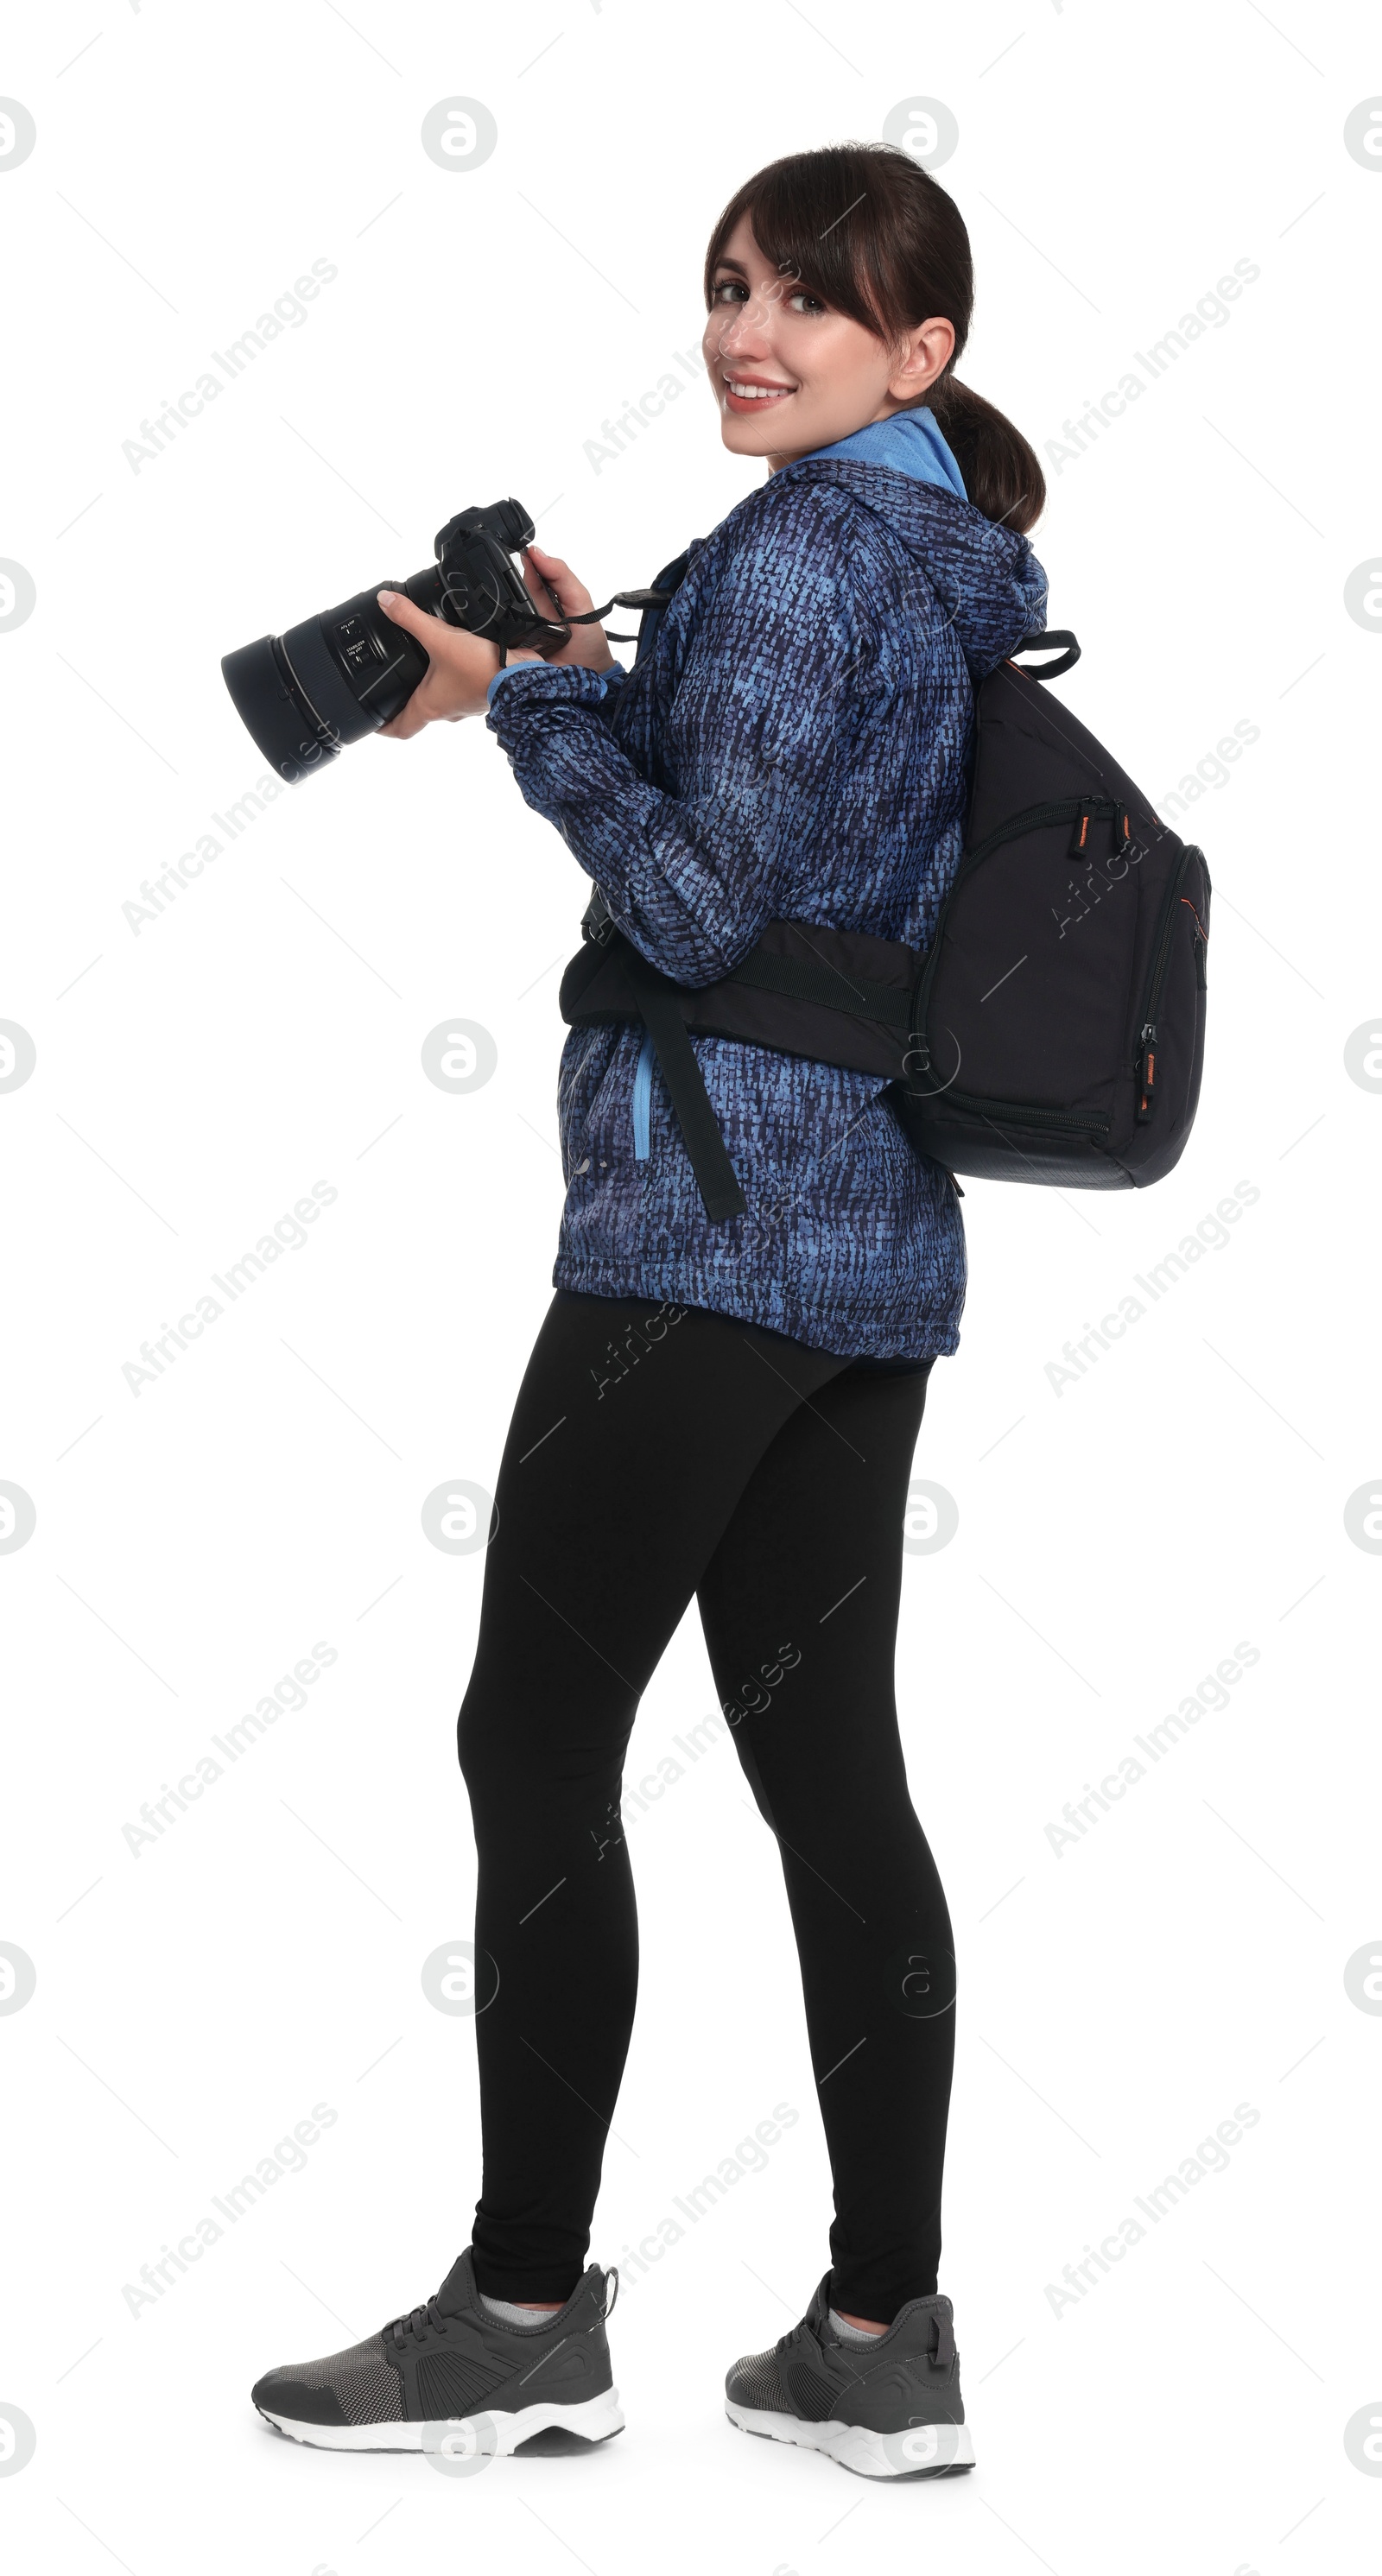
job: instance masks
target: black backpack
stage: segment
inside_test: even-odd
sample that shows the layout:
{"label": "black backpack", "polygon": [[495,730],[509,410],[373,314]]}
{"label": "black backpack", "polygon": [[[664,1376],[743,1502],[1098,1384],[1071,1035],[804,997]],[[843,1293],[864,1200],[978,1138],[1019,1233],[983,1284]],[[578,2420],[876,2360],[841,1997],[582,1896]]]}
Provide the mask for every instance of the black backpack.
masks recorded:
{"label": "black backpack", "polygon": [[[746,1209],[686,1033],[721,1034],[819,1061],[892,1076],[887,1096],[917,1148],[954,1174],[1103,1190],[1149,1185],[1171,1171],[1183,1151],[1197,1107],[1203,1056],[1210,879],[1202,850],[1182,842],[1102,745],[1046,693],[1045,683],[1073,666],[1081,648],[1062,630],[1031,637],[1018,650],[1066,648],[1034,672],[1005,661],[976,690],[977,743],[965,848],[928,950],[822,926],[772,921],[734,973],[705,988],[680,987],[651,967],[613,923],[597,889],[582,923],[583,946],[564,974],[559,1005],[568,1024],[641,1019],[652,1037],[709,1216],[724,1220]],[[673,588],[681,563],[658,579]]]}

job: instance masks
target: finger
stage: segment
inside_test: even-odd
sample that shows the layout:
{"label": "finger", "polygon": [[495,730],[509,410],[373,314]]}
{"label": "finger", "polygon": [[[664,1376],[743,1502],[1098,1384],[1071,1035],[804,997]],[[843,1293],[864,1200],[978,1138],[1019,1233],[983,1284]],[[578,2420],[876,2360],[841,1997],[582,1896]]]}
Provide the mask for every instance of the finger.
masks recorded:
{"label": "finger", "polygon": [[378,602],[385,614],[427,645],[431,629],[438,621],[428,613],[421,610],[405,595],[383,588],[377,594]]}
{"label": "finger", "polygon": [[525,550],[528,557],[538,563],[544,579],[555,597],[561,599],[579,590],[581,586],[564,560],[549,554],[543,550],[530,547]]}
{"label": "finger", "polygon": [[593,604],[591,596],[564,560],[530,545],[524,553],[537,560],[547,585],[564,612],[584,611]]}
{"label": "finger", "polygon": [[560,614],[557,596],[532,562],[525,557],[523,568],[523,579],[526,588],[535,605],[546,615],[555,617]]}

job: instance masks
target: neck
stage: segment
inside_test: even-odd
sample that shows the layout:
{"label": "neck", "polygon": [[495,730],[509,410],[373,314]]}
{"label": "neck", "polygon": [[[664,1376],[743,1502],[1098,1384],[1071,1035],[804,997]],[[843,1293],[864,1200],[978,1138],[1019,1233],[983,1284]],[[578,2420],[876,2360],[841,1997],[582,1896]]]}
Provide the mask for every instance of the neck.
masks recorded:
{"label": "neck", "polygon": [[[842,432],[837,440],[817,442],[817,445],[833,445],[867,427],[880,424],[909,413],[917,412],[926,407],[927,395],[924,394],[905,404],[886,397],[880,408],[864,422],[854,424],[849,431]],[[816,450],[809,448],[790,453],[770,454],[766,460],[769,475]]]}

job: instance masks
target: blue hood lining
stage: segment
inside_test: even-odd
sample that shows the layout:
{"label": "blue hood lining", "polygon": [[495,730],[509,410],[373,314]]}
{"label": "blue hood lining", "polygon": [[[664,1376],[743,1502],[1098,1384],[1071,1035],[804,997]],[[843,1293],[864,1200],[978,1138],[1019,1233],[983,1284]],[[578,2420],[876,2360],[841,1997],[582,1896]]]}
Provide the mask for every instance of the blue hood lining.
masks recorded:
{"label": "blue hood lining", "polygon": [[925,405],[868,425],[843,439],[792,462],[850,460],[881,465],[947,489],[965,501],[969,498],[956,460],[931,411]]}

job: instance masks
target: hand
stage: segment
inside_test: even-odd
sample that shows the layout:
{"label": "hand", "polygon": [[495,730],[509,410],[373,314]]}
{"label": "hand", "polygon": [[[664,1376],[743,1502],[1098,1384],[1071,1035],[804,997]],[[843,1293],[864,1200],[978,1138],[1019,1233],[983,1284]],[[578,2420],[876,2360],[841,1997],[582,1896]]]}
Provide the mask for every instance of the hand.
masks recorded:
{"label": "hand", "polygon": [[[568,617],[589,611],[593,606],[592,596],[565,562],[533,544],[524,549],[524,583],[542,615]],[[555,665],[584,667],[599,673],[611,669],[615,661],[601,625],[574,626],[567,644],[541,657]]]}
{"label": "hand", "polygon": [[385,737],[408,739],[430,722],[443,719],[451,721],[485,712],[487,686],[500,666],[499,648],[478,634],[451,625],[414,605],[404,594],[381,590],[377,595],[384,612],[419,641],[429,656],[429,666],[420,683],[398,715],[377,730]]}

